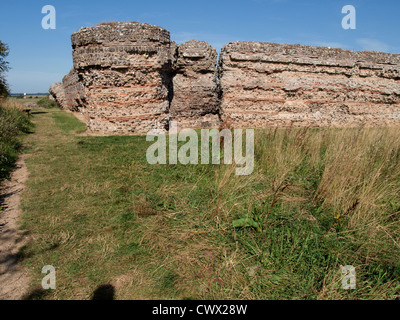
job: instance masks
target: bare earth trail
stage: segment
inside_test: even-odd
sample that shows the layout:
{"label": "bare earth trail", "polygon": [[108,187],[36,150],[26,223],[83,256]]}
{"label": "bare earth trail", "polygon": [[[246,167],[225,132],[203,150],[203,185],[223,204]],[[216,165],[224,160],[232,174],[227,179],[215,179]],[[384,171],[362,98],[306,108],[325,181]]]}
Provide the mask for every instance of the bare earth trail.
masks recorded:
{"label": "bare earth trail", "polygon": [[19,207],[22,193],[25,189],[25,185],[28,175],[28,171],[25,162],[27,155],[21,155],[16,164],[16,168],[11,174],[11,179],[3,182],[0,187],[0,205],[3,209],[0,213],[0,300],[17,300],[22,298],[29,284],[27,272],[19,262],[18,251],[27,242],[27,237],[23,231],[19,230],[18,223],[21,213]]}

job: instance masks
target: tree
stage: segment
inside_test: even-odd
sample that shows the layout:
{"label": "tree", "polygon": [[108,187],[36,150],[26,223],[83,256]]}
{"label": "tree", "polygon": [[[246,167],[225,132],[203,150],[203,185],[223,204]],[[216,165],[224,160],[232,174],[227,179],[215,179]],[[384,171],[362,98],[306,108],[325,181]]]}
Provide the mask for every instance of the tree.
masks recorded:
{"label": "tree", "polygon": [[8,55],[9,53],[9,49],[7,45],[1,41],[0,42],[0,97],[4,97],[8,95],[9,93],[8,85],[6,81],[4,73],[8,71],[9,70],[8,63],[5,59]]}

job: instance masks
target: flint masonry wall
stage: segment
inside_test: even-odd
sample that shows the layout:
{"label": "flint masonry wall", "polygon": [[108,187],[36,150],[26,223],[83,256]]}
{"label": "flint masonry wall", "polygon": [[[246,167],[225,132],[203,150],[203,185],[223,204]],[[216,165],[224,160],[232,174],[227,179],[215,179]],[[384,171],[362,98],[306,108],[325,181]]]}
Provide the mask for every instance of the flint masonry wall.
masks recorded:
{"label": "flint masonry wall", "polygon": [[85,107],[85,94],[84,87],[82,82],[79,78],[78,73],[73,68],[63,79],[62,83],[64,91],[64,97],[65,101],[64,102],[63,107],[71,111],[79,111],[81,107]]}
{"label": "flint masonry wall", "polygon": [[171,121],[176,121],[179,127],[186,128],[219,127],[219,104],[218,91],[216,77],[217,70],[216,66],[217,62],[217,51],[204,41],[199,41],[191,40],[179,46],[177,52],[177,59],[174,65],[173,86],[173,98],[169,112]]}
{"label": "flint masonry wall", "polygon": [[73,59],[74,67],[84,86],[85,106],[81,111],[85,117],[90,130],[105,133],[118,133],[145,134],[151,129],[165,129],[168,124],[168,112],[170,101],[170,90],[171,82],[170,73],[172,58],[170,35],[168,31],[159,27],[140,23],[110,23],[82,29],[72,35]]}
{"label": "flint masonry wall", "polygon": [[372,52],[353,52],[344,50],[296,45],[286,45],[252,42],[228,43],[222,50],[219,63],[219,73],[222,95],[220,112],[223,121],[228,121],[234,127],[299,126],[356,126],[364,124],[371,125],[387,125],[400,124],[400,55]]}
{"label": "flint masonry wall", "polygon": [[49,91],[51,95],[60,107],[62,109],[78,112],[81,108],[85,107],[85,93],[83,84],[78,75],[76,71],[73,69],[63,78],[62,83],[58,82],[51,85]]}
{"label": "flint masonry wall", "polygon": [[223,47],[217,69],[216,64],[217,55],[215,49],[205,42],[192,40],[179,46],[170,40],[170,32],[159,27],[135,22],[102,24],[95,27],[81,29],[72,35],[74,69],[59,83],[52,85],[50,91],[62,108],[81,111],[86,118],[88,129],[99,134],[145,134],[151,129],[168,129],[169,121],[177,121],[180,127],[196,128],[225,126],[238,127],[298,126],[367,126],[400,125],[400,55],[375,52],[356,52],[318,47],[251,42],[230,43]]}
{"label": "flint masonry wall", "polygon": [[52,84],[49,89],[49,92],[56,102],[60,107],[60,108],[64,109],[66,108],[65,99],[65,93],[63,85],[61,82],[57,82],[53,84]]}

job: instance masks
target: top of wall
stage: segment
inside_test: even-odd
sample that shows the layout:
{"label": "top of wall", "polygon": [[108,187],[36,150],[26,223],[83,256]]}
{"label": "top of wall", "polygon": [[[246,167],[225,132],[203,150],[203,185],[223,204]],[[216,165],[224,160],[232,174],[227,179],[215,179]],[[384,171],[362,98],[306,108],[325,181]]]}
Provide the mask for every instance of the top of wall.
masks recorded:
{"label": "top of wall", "polygon": [[143,46],[170,45],[170,32],[163,28],[145,23],[133,22],[113,22],[109,23],[103,23],[93,27],[86,27],[79,30],[71,35],[72,49],[93,45],[112,46],[116,45]]}
{"label": "top of wall", "polygon": [[357,66],[361,68],[376,69],[394,69],[400,72],[400,55],[373,51],[353,51],[334,48],[299,45],[294,45],[259,42],[236,42],[229,43],[222,48],[221,55],[222,60],[227,54],[232,61],[242,61],[288,63],[311,65],[348,67],[352,68]]}
{"label": "top of wall", "polygon": [[211,45],[204,41],[190,40],[178,46],[178,58],[175,64],[175,69],[180,73],[184,73],[186,74],[195,72],[196,73],[200,72],[207,73],[211,72],[212,73],[216,72],[217,55],[216,51]]}

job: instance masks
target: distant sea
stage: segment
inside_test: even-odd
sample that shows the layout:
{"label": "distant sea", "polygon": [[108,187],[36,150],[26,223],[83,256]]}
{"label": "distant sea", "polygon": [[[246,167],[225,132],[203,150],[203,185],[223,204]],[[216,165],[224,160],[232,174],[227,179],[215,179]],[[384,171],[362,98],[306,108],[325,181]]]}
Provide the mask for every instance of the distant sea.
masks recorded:
{"label": "distant sea", "polygon": [[[42,96],[49,95],[49,93],[26,93],[27,96]],[[22,96],[25,94],[23,93],[11,93],[10,96]]]}

